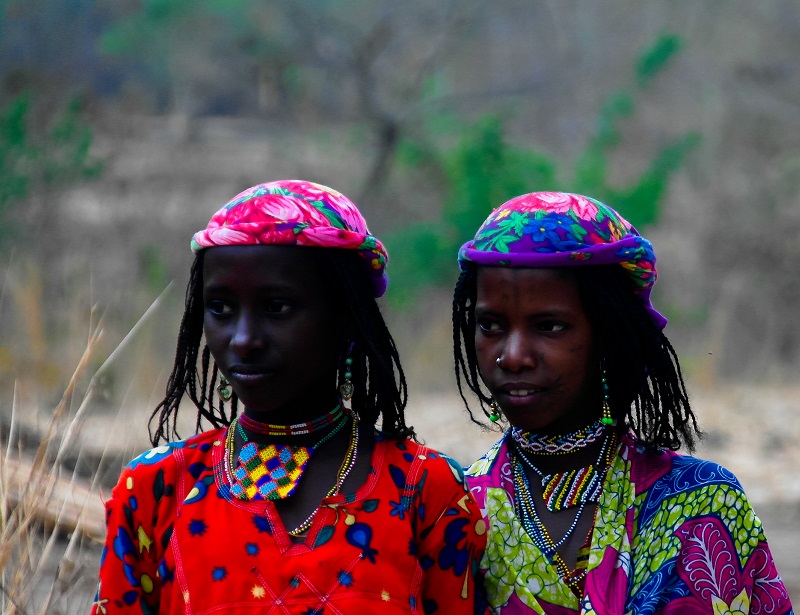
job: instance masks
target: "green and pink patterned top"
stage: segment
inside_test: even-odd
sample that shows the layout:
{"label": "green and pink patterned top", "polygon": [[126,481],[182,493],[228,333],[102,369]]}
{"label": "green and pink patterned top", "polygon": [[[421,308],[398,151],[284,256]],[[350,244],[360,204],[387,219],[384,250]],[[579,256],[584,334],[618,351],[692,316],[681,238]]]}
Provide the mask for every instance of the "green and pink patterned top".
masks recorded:
{"label": "green and pink patterned top", "polygon": [[607,475],[596,516],[584,593],[579,599],[559,577],[556,570],[525,531],[515,513],[511,457],[504,437],[467,470],[467,480],[487,522],[488,544],[481,565],[491,614],[500,615],[544,614],[549,615],[698,615],[793,614],[789,596],[774,564],[761,525],[737,480],[729,471],[713,463],[669,451],[647,454],[629,435],[624,437]]}

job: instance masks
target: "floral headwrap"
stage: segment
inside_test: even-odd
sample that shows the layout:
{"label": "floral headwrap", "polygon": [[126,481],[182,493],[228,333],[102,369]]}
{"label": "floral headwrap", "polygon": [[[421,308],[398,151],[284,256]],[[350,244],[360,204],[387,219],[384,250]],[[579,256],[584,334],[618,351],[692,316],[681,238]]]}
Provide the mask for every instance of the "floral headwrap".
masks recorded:
{"label": "floral headwrap", "polygon": [[627,271],[653,322],[662,330],[666,325],[668,320],[653,308],[649,295],[657,277],[656,260],[652,245],[648,240],[640,236],[636,229],[613,209],[595,199],[575,194],[552,192],[528,193],[514,198],[494,210],[479,229],[473,240],[464,244],[459,251],[458,259],[462,270],[468,262],[486,266],[529,267],[555,267],[619,263]]}
{"label": "floral headwrap", "polygon": [[196,253],[206,248],[217,246],[256,245],[297,245],[357,250],[364,260],[375,298],[383,296],[389,281],[385,271],[388,255],[382,243],[369,232],[366,222],[354,204],[342,194],[326,186],[302,180],[282,180],[254,186],[237,195],[214,215],[205,229],[194,234],[190,247]]}

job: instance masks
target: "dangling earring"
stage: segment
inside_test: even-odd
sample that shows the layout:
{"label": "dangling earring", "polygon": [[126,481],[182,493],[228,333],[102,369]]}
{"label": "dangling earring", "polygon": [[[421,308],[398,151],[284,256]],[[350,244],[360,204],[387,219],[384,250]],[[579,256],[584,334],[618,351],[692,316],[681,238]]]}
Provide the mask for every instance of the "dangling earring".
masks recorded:
{"label": "dangling earring", "polygon": [[351,380],[352,376],[351,367],[352,369],[353,360],[351,355],[353,346],[352,342],[351,344],[344,362],[345,366],[345,370],[343,375],[344,379],[339,386],[339,392],[343,401],[348,401],[352,398],[354,391],[354,386]]}
{"label": "dangling earring", "polygon": [[230,384],[227,380],[224,375],[220,375],[220,381],[216,388],[217,394],[221,401],[226,402],[230,400],[232,396],[233,392],[232,388]]}
{"label": "dangling earring", "polygon": [[501,419],[500,411],[496,402],[493,398],[490,403],[490,413],[488,416],[489,421],[495,423]]}
{"label": "dangling earring", "polygon": [[617,422],[611,415],[611,412],[609,400],[609,390],[607,382],[605,366],[603,367],[601,373],[601,380],[603,400],[602,401],[602,411],[601,424],[608,426],[616,426]]}

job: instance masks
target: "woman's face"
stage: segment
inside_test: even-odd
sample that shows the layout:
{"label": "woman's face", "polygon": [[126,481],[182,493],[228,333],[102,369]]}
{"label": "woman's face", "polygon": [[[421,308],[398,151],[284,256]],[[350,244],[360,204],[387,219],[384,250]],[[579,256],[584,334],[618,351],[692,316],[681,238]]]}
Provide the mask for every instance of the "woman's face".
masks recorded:
{"label": "woman's face", "polygon": [[479,267],[477,277],[477,285],[475,345],[480,373],[485,384],[511,424],[525,430],[546,433],[565,433],[585,426],[600,414],[601,385],[598,364],[595,356],[591,327],[580,298],[576,280],[571,272],[563,269]]}
{"label": "woman's face", "polygon": [[332,408],[327,406],[336,401],[336,367],[341,346],[336,309],[324,292],[323,274],[312,250],[291,246],[231,246],[209,248],[204,255],[203,277],[204,329],[206,340],[217,366],[228,380],[248,413],[269,413],[269,422],[294,423],[309,420]]}

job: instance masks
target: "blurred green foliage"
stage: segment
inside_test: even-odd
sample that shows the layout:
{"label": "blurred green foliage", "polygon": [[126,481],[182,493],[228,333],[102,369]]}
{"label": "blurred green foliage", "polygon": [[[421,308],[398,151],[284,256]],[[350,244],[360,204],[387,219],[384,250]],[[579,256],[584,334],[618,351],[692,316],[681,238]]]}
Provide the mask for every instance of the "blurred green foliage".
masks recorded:
{"label": "blurred green foliage", "polygon": [[145,0],[138,5],[138,11],[109,24],[100,39],[102,52],[112,54],[138,56],[140,61],[148,64],[151,70],[165,69],[169,66],[164,60],[169,58],[169,52],[194,35],[203,34],[214,25],[219,29],[226,29],[231,26],[245,25],[246,5],[251,3],[232,0]]}
{"label": "blurred green foliage", "polygon": [[695,133],[684,135],[661,147],[639,177],[626,186],[616,187],[610,184],[608,173],[611,154],[621,144],[620,122],[635,113],[638,97],[681,49],[681,39],[674,35],[662,35],[639,56],[634,73],[634,84],[610,95],[599,110],[595,132],[579,156],[570,174],[566,164],[544,153],[518,147],[505,138],[501,119],[486,115],[473,124],[446,119],[460,137],[455,146],[445,149],[408,142],[403,144],[400,158],[409,165],[439,168],[446,181],[447,191],[440,218],[435,221],[406,226],[385,239],[392,258],[389,298],[397,307],[409,306],[418,291],[425,286],[452,284],[456,273],[456,255],[461,244],[472,236],[491,210],[512,197],[532,191],[564,191],[585,194],[609,203],[639,228],[658,222],[661,205],[669,179],[680,167],[700,137]]}
{"label": "blurred green foliage", "polygon": [[169,284],[170,280],[169,271],[162,247],[157,242],[150,242],[141,246],[138,251],[138,257],[140,276],[148,292],[152,295],[158,295]]}
{"label": "blurred green foliage", "polygon": [[34,114],[35,98],[29,91],[17,95],[0,108],[0,243],[18,234],[18,220],[13,219],[14,205],[21,205],[35,192],[81,179],[99,176],[102,168],[101,163],[91,157],[89,151],[92,141],[92,130],[80,119],[81,103],[79,97],[74,97],[48,117]]}
{"label": "blurred green foliage", "polygon": [[[219,101],[226,86],[234,87],[223,103],[225,113],[237,112],[237,97],[253,98],[254,89],[241,89],[241,85],[229,82],[234,77],[246,83],[253,83],[260,68],[273,67],[282,74],[276,86],[279,90],[291,89],[299,77],[293,69],[298,60],[294,46],[297,35],[286,22],[291,3],[284,6],[252,0],[144,0],[137,4],[136,10],[107,24],[99,37],[99,48],[102,53],[124,59],[137,70],[148,91],[161,98],[160,108],[196,112],[214,111],[214,100]],[[215,66],[222,61],[226,66],[224,73],[216,72]]]}
{"label": "blurred green foliage", "polygon": [[633,115],[636,107],[635,97],[649,86],[655,77],[666,68],[669,61],[681,50],[682,40],[677,35],[661,35],[651,47],[640,54],[635,69],[635,85],[611,95],[600,109],[595,133],[576,163],[572,182],[566,184],[567,190],[589,195],[609,204],[622,213],[635,227],[640,228],[656,223],[660,215],[660,205],[665,193],[670,176],[682,165],[688,153],[699,143],[699,134],[690,133],[674,140],[661,148],[637,180],[626,186],[620,187],[611,186],[608,179],[609,158],[622,139],[619,128],[622,119]]}

